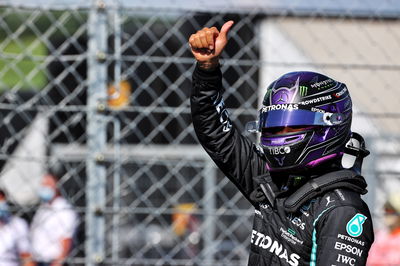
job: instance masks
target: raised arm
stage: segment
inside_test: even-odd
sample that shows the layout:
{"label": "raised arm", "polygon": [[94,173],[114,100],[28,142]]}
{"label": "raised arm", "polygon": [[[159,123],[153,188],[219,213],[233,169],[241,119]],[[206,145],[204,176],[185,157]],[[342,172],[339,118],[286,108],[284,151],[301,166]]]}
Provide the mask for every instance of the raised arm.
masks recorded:
{"label": "raised arm", "polygon": [[224,173],[239,189],[250,202],[249,195],[254,190],[253,177],[260,174],[264,169],[265,164],[262,164],[261,155],[257,150],[255,145],[248,139],[240,134],[230,120],[228,112],[225,107],[222,95],[223,91],[222,86],[222,75],[219,66],[219,56],[228,42],[227,37],[228,31],[233,26],[233,21],[228,21],[222,27],[220,31],[215,27],[209,28],[205,28],[190,36],[189,42],[191,47],[192,52],[197,62],[195,70],[193,74],[193,88],[191,98],[191,107],[193,123],[199,141],[217,165]]}

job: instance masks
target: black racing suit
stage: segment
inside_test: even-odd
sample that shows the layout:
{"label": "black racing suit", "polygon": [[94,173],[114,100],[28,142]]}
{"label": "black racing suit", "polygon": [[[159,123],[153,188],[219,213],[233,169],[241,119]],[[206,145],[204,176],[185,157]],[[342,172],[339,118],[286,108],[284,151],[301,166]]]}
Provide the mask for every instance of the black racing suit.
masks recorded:
{"label": "black racing suit", "polygon": [[[236,186],[255,208],[254,222],[250,240],[251,246],[248,265],[339,265],[365,265],[370,247],[374,239],[371,216],[368,208],[358,193],[346,188],[339,188],[328,191],[309,200],[293,213],[284,212],[278,203],[274,208],[269,203],[253,201],[251,194],[258,188],[254,178],[267,172],[264,158],[261,150],[247,138],[241,135],[231,123],[222,98],[222,75],[219,68],[213,71],[205,71],[196,66],[193,76],[193,88],[191,98],[191,108],[193,123],[198,139],[206,151],[221,170]],[[277,198],[277,203],[282,202],[286,198]]]}

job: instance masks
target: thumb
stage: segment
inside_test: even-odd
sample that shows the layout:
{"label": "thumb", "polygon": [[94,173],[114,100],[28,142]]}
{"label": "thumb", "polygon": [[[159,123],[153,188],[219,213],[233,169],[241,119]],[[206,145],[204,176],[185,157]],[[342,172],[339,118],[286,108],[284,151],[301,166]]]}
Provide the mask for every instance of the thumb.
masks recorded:
{"label": "thumb", "polygon": [[235,22],[231,20],[227,22],[222,26],[222,28],[221,29],[218,37],[224,40],[228,39],[227,38],[227,35],[230,29],[234,23]]}

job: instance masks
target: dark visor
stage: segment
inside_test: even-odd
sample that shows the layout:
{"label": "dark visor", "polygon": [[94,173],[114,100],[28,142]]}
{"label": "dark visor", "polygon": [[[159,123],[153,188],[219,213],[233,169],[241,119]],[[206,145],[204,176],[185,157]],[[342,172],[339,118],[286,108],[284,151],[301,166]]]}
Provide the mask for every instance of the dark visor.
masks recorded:
{"label": "dark visor", "polygon": [[260,116],[259,125],[259,131],[263,128],[279,127],[302,126],[329,126],[336,125],[341,123],[343,119],[343,115],[339,113],[330,113],[314,112],[309,110],[299,109],[293,110],[277,110],[267,111],[261,112]]}

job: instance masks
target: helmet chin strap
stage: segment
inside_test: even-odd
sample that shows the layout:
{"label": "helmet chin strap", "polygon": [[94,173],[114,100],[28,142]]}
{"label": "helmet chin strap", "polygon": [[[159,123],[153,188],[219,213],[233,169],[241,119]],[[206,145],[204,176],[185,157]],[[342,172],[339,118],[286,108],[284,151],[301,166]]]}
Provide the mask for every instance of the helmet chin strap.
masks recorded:
{"label": "helmet chin strap", "polygon": [[[360,175],[362,167],[363,159],[369,155],[370,154],[369,150],[366,149],[365,141],[363,137],[359,134],[353,131],[349,141],[346,145],[344,150],[344,154],[345,153],[352,155],[356,157],[354,164],[350,169]],[[351,140],[354,139],[358,141],[359,145],[357,145]]]}
{"label": "helmet chin strap", "polygon": [[330,173],[332,171],[337,171],[342,169],[340,161],[336,160],[330,160],[323,163],[313,168],[306,168],[292,172],[288,171],[289,172],[271,172],[270,174],[274,183],[277,185],[281,192],[286,191],[292,191],[300,186],[302,186],[305,182],[317,177],[318,177],[327,173],[328,168]]}

